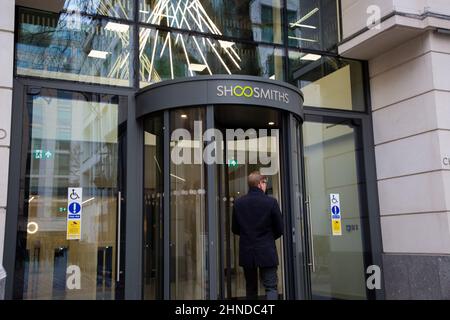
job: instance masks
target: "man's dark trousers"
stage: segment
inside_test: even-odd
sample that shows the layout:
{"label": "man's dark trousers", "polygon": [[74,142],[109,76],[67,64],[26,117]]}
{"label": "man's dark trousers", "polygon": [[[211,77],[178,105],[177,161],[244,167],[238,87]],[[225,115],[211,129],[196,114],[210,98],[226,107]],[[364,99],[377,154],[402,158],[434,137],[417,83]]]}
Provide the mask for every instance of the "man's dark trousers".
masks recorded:
{"label": "man's dark trousers", "polygon": [[[277,272],[277,267],[260,267],[259,272],[261,280],[265,288],[267,300],[277,300],[278,298],[277,281],[278,283]],[[256,300],[258,293],[258,268],[252,268],[244,267],[244,273],[246,281],[246,293],[247,299]]]}

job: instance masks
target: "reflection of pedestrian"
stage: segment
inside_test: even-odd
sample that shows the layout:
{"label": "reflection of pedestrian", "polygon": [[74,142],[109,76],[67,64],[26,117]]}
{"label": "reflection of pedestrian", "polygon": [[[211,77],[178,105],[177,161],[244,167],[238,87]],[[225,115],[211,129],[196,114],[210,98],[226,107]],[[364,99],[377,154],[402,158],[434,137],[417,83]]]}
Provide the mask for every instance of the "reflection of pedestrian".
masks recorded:
{"label": "reflection of pedestrian", "polygon": [[278,283],[277,275],[278,257],[275,242],[283,233],[283,227],[281,213],[277,200],[266,195],[267,181],[266,177],[262,176],[258,170],[250,174],[248,178],[249,191],[248,194],[236,200],[233,207],[232,229],[233,233],[240,236],[239,245],[239,265],[243,267],[246,281],[246,290],[247,298],[254,299],[257,297],[258,282],[257,277],[257,270],[259,269],[260,277],[266,291],[267,299],[274,300],[278,298],[277,282]]}

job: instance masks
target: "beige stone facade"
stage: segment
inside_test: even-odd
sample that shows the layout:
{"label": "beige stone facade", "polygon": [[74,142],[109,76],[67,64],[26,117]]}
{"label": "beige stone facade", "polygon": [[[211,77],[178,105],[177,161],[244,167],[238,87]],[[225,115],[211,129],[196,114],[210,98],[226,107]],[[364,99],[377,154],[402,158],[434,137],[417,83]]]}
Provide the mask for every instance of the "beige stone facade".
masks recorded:
{"label": "beige stone facade", "polygon": [[[385,277],[394,281],[386,281],[387,298],[415,298],[415,293],[405,289],[408,284],[401,284],[405,281],[395,275],[397,262],[391,257],[408,255],[422,258],[430,262],[434,254],[446,260],[450,252],[450,167],[445,160],[450,153],[450,2],[443,0],[414,1],[408,0],[350,1],[342,0],[344,40],[339,50],[342,55],[369,61],[370,84],[380,208],[383,250],[386,256]],[[435,292],[434,298],[446,298],[444,290],[440,290],[443,279],[438,260],[436,270],[437,278],[441,284],[429,289]],[[366,22],[374,11],[367,9],[373,4],[379,6],[380,24],[367,26]],[[411,270],[407,270],[411,282],[415,280]],[[426,272],[434,272],[428,266]]]}

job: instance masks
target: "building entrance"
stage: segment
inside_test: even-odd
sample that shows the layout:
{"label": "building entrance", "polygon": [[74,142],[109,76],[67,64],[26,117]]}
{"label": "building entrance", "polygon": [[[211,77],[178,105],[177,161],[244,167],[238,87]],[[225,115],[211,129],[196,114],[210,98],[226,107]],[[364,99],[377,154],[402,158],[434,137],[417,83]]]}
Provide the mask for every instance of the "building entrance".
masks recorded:
{"label": "building entrance", "polygon": [[[77,92],[64,88],[41,88],[31,81],[24,84],[20,92],[28,92],[18,109],[28,124],[20,130],[24,158],[17,173],[27,184],[18,186],[22,198],[9,203],[25,203],[15,221],[7,220],[17,231],[9,255],[8,266],[14,275],[8,283],[8,296],[20,299],[122,299],[245,299],[245,279],[239,263],[239,238],[230,231],[234,201],[248,192],[247,175],[257,169],[268,178],[268,195],[276,199],[281,207],[285,235],[276,242],[278,257],[278,290],[280,299],[364,299],[372,297],[365,286],[365,269],[372,264],[368,220],[363,136],[360,121],[335,116],[303,115],[301,94],[296,88],[284,83],[251,77],[231,77],[219,76],[164,82],[152,86],[127,99],[122,96]],[[82,210],[81,228],[70,232],[68,211]],[[81,208],[75,210],[70,197],[75,189],[82,191]],[[264,289],[259,287],[259,297],[264,297]]]}
{"label": "building entrance", "polygon": [[[289,117],[301,127],[302,117],[301,106],[302,102],[300,92],[292,87],[249,77],[233,81],[226,77],[220,78],[205,77],[194,86],[190,83],[171,82],[167,84],[171,92],[180,92],[180,97],[164,95],[166,87],[145,93],[146,98],[138,98],[138,105],[148,109],[147,103],[154,105],[150,113],[144,112],[144,183],[144,294],[146,298],[193,299],[245,299],[245,280],[243,270],[239,265],[239,238],[231,232],[232,212],[234,201],[248,192],[247,177],[252,171],[259,170],[268,178],[269,185],[267,193],[276,199],[282,208],[285,230],[290,230],[290,199],[283,192],[289,183],[285,153],[288,144]],[[286,298],[286,283],[295,283],[285,277],[289,251],[283,243],[291,241],[291,234],[287,231],[285,236],[278,240],[276,245],[280,263],[278,270],[278,288],[281,298]],[[258,295],[265,296],[264,290],[260,287]],[[196,97],[196,88],[202,91]]]}
{"label": "building entrance", "polygon": [[[220,245],[220,297],[226,299],[234,299],[245,298],[245,280],[243,268],[239,266],[239,237],[234,235],[231,231],[233,206],[235,200],[248,192],[247,176],[255,170],[267,171],[268,186],[267,194],[277,199],[278,203],[282,205],[281,189],[280,144],[280,125],[282,113],[276,110],[255,107],[250,109],[242,106],[220,106],[215,109],[215,122],[224,136],[226,137],[222,151],[225,160],[223,164],[218,164],[217,194],[218,198]],[[280,264],[278,270],[278,288],[281,298],[283,297],[284,279],[284,266],[283,243],[282,237],[276,243]],[[244,131],[244,136],[234,138],[230,134],[226,134],[227,130],[236,133],[238,129]],[[264,296],[264,287],[259,287],[259,295]]]}

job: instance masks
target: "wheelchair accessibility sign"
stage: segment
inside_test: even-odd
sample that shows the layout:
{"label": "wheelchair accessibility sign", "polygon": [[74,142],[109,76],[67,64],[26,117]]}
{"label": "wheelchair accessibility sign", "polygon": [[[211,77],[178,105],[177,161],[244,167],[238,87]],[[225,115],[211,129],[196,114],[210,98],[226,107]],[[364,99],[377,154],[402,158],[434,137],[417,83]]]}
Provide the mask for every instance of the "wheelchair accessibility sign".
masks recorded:
{"label": "wheelchair accessibility sign", "polygon": [[68,190],[68,196],[67,201],[68,199],[67,216],[67,240],[81,240],[81,226],[82,204],[82,188],[78,188],[70,187]]}
{"label": "wheelchair accessibility sign", "polygon": [[330,203],[331,219],[331,223],[332,235],[335,236],[342,236],[342,227],[341,214],[340,199],[340,195],[338,194],[330,194]]}

